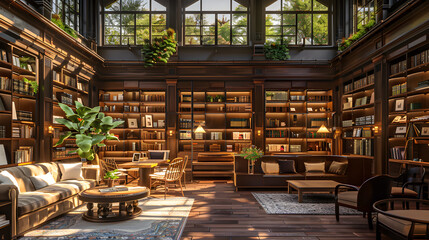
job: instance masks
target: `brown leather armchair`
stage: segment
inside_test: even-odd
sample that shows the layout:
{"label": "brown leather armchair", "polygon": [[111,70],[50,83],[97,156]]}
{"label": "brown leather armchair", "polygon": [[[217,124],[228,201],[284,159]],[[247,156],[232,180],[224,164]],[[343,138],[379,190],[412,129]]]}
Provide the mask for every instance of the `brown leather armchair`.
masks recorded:
{"label": "brown leather armchair", "polygon": [[[336,220],[339,221],[339,206],[355,209],[364,213],[364,217],[366,213],[367,215],[368,225],[371,230],[373,227],[372,220],[373,204],[377,201],[389,198],[390,194],[391,194],[392,182],[393,179],[389,176],[385,175],[379,175],[368,179],[359,187],[347,184],[339,184],[335,189],[335,208]],[[340,188],[348,188],[354,191],[348,191],[340,192]]]}

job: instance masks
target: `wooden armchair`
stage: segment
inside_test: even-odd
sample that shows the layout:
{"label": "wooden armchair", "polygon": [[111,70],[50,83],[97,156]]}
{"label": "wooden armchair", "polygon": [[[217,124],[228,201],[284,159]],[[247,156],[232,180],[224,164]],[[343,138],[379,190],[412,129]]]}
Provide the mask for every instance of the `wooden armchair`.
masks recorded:
{"label": "wooden armchair", "polygon": [[[382,233],[393,239],[429,239],[429,200],[409,199],[393,198],[391,199],[387,199],[375,202],[373,208],[378,214],[376,228],[376,239],[381,240]],[[402,209],[388,210],[390,205],[402,206]],[[402,203],[407,202],[408,203],[406,207]],[[422,206],[424,210],[418,209]]]}
{"label": "wooden armchair", "polygon": [[421,167],[412,167],[403,172],[400,176],[394,179],[397,184],[397,186],[392,187],[391,198],[411,198],[418,199],[422,198],[422,195],[425,177],[426,171],[425,173],[425,168]]}
{"label": "wooden armchair", "polygon": [[[366,213],[367,215],[368,225],[371,230],[373,227],[372,220],[373,204],[377,201],[389,198],[391,193],[392,183],[392,177],[385,175],[381,175],[370,178],[363,183],[360,187],[355,186],[346,184],[339,184],[335,189],[335,208],[336,220],[339,221],[339,206],[355,209],[364,213],[364,217]],[[342,192],[338,191],[342,188],[347,188],[355,191],[348,191]]]}
{"label": "wooden armchair", "polygon": [[181,178],[183,173],[184,167],[184,159],[182,158],[174,158],[169,164],[166,171],[165,170],[165,174],[151,174],[151,186],[162,185],[164,185],[164,199],[166,198],[166,194],[168,191],[168,185],[172,183],[177,183],[179,184],[182,195],[183,197],[184,195],[183,190],[181,182]]}

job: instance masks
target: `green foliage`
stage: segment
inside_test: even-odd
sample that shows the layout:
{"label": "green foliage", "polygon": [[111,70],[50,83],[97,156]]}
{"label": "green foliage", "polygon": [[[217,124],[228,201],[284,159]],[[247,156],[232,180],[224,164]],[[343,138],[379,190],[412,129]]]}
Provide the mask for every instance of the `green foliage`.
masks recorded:
{"label": "green foliage", "polygon": [[60,145],[67,139],[71,137],[75,139],[78,149],[69,153],[77,153],[81,158],[85,158],[90,161],[95,160],[96,151],[96,147],[103,147],[106,145],[101,141],[108,140],[119,140],[114,134],[109,132],[112,129],[124,123],[124,121],[113,121],[112,117],[103,115],[105,114],[100,112],[100,107],[89,108],[76,101],[75,100],[76,112],[71,108],[65,104],[59,103],[59,105],[66,115],[66,119],[55,119],[57,123],[62,124],[70,130],[60,137],[59,141],[54,145],[56,146]]}
{"label": "green foliage", "polygon": [[210,95],[207,95],[206,100],[206,102],[213,102],[214,101],[214,97]]}
{"label": "green foliage", "polygon": [[147,39],[145,45],[144,44],[142,51],[144,58],[144,63],[145,67],[152,67],[155,63],[160,62],[167,63],[169,59],[176,51],[177,43],[175,39],[175,31],[170,28],[167,31],[167,35],[165,35],[161,38],[156,38],[152,44]]}
{"label": "green foliage", "polygon": [[224,102],[224,96],[222,95],[216,95],[215,100],[216,101],[218,101],[218,103],[220,99],[220,103],[221,102]]}
{"label": "green foliage", "polygon": [[339,51],[343,51],[349,47],[352,44],[358,40],[366,34],[375,24],[375,20],[373,17],[366,25],[360,26],[359,26],[358,30],[355,34],[351,35],[347,39],[343,38],[341,43],[339,44],[338,49]]}
{"label": "green foliage", "polygon": [[241,154],[238,155],[241,156],[250,161],[255,161],[263,156],[263,151],[254,146],[249,147],[251,148],[244,148]]}
{"label": "green foliage", "polygon": [[33,93],[36,94],[37,94],[39,86],[37,82],[37,81],[30,80],[24,77],[23,79],[25,83],[31,84],[30,85],[33,90]]}
{"label": "green foliage", "polygon": [[114,180],[119,178],[119,173],[118,169],[115,169],[111,171],[107,171],[105,174],[104,179],[107,179]]}
{"label": "green foliage", "polygon": [[272,43],[265,43],[264,46],[264,50],[265,58],[268,60],[286,60],[290,58],[289,51],[286,44]]}
{"label": "green foliage", "polygon": [[60,15],[54,14],[53,13],[51,21],[71,36],[76,39],[78,38],[78,36],[75,30],[67,25],[63,23],[63,22]]}

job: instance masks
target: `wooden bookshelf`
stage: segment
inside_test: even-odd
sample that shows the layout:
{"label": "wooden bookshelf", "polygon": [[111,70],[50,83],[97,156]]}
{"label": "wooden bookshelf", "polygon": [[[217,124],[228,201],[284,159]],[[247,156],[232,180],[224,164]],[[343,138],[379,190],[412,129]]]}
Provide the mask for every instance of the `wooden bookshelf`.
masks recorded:
{"label": "wooden bookshelf", "polygon": [[[194,152],[202,152],[206,151],[215,152],[241,152],[242,149],[251,145],[253,140],[253,131],[252,92],[250,91],[198,91],[193,93],[194,100],[193,107],[193,119],[194,123],[192,126],[191,99],[191,91],[180,91],[178,95],[178,131],[179,151],[183,152],[187,152],[191,151],[191,134],[194,134]],[[192,132],[200,125],[205,129],[206,134],[196,134]]]}
{"label": "wooden bookshelf", "polygon": [[4,149],[5,156],[0,156],[2,159],[6,159],[7,164],[1,165],[1,168],[34,162],[35,152],[39,143],[36,141],[37,133],[38,100],[29,83],[25,82],[27,80],[38,82],[38,57],[27,51],[6,43],[0,42],[0,48],[1,52],[0,61],[0,124],[0,155]]}
{"label": "wooden bookshelf", "polygon": [[375,110],[374,101],[375,97],[374,86],[374,74],[373,70],[370,70],[357,76],[346,78],[347,79],[343,84],[343,94],[341,97],[341,108],[342,146],[341,153],[345,155],[373,158],[374,154],[374,134],[373,134]]}
{"label": "wooden bookshelf", "polygon": [[[389,138],[389,156],[390,162],[397,163],[401,163],[422,166],[427,166],[429,135],[429,45],[425,44],[413,48],[402,55],[390,60],[389,65],[389,80],[388,78],[389,94],[388,104],[389,106],[388,128]],[[424,162],[411,161],[415,159],[422,159]]]}
{"label": "wooden bookshelf", "polygon": [[124,120],[125,123],[110,131],[119,137],[120,141],[105,141],[106,147],[102,148],[99,154],[101,158],[112,158],[119,162],[124,161],[128,161],[132,159],[134,153],[140,153],[145,156],[148,150],[166,150],[166,114],[165,110],[166,100],[166,94],[165,89],[153,90],[142,89],[140,90],[111,90],[107,91],[99,90],[99,104],[103,113],[112,117],[114,121]]}
{"label": "wooden bookshelf", "polygon": [[264,130],[265,150],[265,154],[280,154],[284,153],[303,154],[313,154],[326,155],[331,154],[332,146],[332,133],[327,133],[321,134],[316,132],[322,124],[332,131],[332,111],[333,107],[332,96],[332,90],[302,89],[287,89],[281,90],[278,89],[274,90],[265,90],[265,126]]}

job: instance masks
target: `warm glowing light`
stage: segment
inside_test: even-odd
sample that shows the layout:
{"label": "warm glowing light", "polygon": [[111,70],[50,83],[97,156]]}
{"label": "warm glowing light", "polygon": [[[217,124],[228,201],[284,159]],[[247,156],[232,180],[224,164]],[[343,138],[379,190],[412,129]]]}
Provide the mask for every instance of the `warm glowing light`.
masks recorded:
{"label": "warm glowing light", "polygon": [[195,129],[195,133],[206,133],[206,132],[202,126],[200,125]]}
{"label": "warm glowing light", "polygon": [[317,133],[330,133],[330,132],[323,123],[322,126],[318,129]]}

